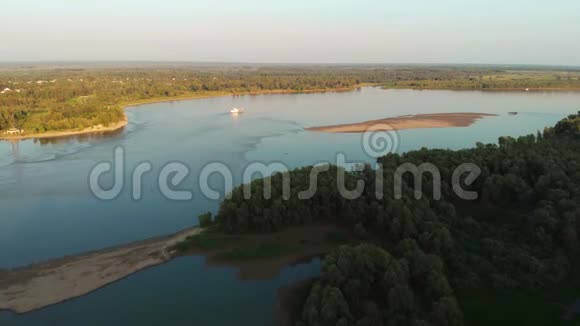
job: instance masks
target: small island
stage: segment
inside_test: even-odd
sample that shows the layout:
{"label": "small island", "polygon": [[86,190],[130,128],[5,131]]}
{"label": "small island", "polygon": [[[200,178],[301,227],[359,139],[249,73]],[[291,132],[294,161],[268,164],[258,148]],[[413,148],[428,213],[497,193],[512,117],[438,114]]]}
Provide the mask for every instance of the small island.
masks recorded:
{"label": "small island", "polygon": [[342,133],[362,133],[372,129],[377,131],[382,130],[397,130],[412,129],[435,128],[467,127],[483,117],[497,116],[493,114],[477,113],[437,113],[431,114],[408,115],[390,118],[371,120],[358,123],[323,126],[305,128],[305,130],[319,132]]}

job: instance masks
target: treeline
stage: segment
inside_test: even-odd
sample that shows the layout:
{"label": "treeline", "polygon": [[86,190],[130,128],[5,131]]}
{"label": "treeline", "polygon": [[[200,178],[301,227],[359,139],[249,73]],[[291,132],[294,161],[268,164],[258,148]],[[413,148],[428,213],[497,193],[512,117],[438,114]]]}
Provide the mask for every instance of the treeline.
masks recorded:
{"label": "treeline", "polygon": [[223,71],[218,69],[214,71],[162,70],[137,69],[124,71],[114,70],[62,71],[64,70],[0,72],[0,91],[6,90],[0,96],[0,130],[16,128],[35,133],[56,130],[83,128],[100,124],[106,125],[123,119],[122,104],[157,99],[166,99],[200,95],[211,95],[230,94],[269,90],[300,91],[351,88],[361,82],[356,74],[327,71],[320,72],[275,70],[248,70],[240,68]]}
{"label": "treeline", "polygon": [[424,76],[416,78],[405,78],[382,83],[385,88],[438,89],[467,90],[489,90],[542,89],[564,89],[576,90],[580,89],[580,73],[536,72],[501,72],[497,74],[472,74],[465,76],[450,75]]}
{"label": "treeline", "polygon": [[[363,180],[367,185],[363,194],[355,199],[344,199],[337,189],[336,166],[325,172],[319,172],[318,190],[312,199],[298,200],[298,193],[308,188],[311,167],[290,171],[291,197],[283,200],[282,174],[272,175],[272,197],[266,200],[263,195],[263,179],[251,183],[252,199],[244,200],[242,187],[234,189],[231,198],[223,202],[216,220],[228,232],[273,231],[292,225],[303,225],[314,222],[336,223],[352,229],[365,245],[339,248],[326,258],[321,279],[311,290],[299,319],[298,325],[463,325],[462,314],[454,294],[458,289],[496,288],[532,291],[560,281],[569,274],[570,266],[578,261],[580,216],[580,112],[539,133],[519,138],[501,137],[498,144],[478,144],[475,148],[456,151],[423,149],[402,154],[390,154],[379,159],[383,170],[384,198],[378,200],[375,194],[375,170],[367,166],[363,171],[346,173],[347,189],[354,189],[358,180]],[[421,200],[414,197],[414,177],[408,173],[403,179],[403,197],[399,200],[394,199],[393,174],[402,163],[431,163],[439,168],[442,179],[441,200],[433,200],[433,179],[428,173],[422,174],[423,194]],[[481,175],[471,184],[462,187],[478,194],[476,201],[461,200],[451,187],[452,172],[462,163],[473,163],[481,168]]]}
{"label": "treeline", "polygon": [[298,92],[312,90],[347,89],[362,84],[380,84],[390,87],[421,88],[485,88],[482,83],[495,83],[489,88],[506,87],[578,87],[578,72],[512,72],[495,69],[430,68],[412,67],[362,66],[349,67],[343,66],[223,66],[153,66],[149,68],[111,67],[96,67],[90,69],[0,70],[0,117],[0,130],[11,128],[23,129],[31,134],[55,130],[77,129],[101,124],[107,125],[123,118],[122,105],[142,101],[204,95],[233,94],[274,90]]}
{"label": "treeline", "polygon": [[324,280],[313,286],[304,304],[303,312],[298,325],[342,326],[353,325],[367,326],[384,325],[440,325],[453,326],[462,324],[462,314],[452,289],[446,277],[444,264],[438,256],[424,253],[414,241],[402,241],[397,248],[397,253],[400,258],[396,258],[378,246],[366,244],[362,244],[355,247],[343,246],[325,257],[323,270]]}

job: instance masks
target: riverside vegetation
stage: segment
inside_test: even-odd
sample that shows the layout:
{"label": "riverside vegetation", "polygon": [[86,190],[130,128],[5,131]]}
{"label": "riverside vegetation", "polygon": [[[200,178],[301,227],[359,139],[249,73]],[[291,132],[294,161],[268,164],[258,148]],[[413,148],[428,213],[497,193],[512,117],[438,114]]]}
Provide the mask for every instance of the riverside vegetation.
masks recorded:
{"label": "riverside vegetation", "polygon": [[[566,324],[562,317],[565,306],[579,299],[580,281],[579,271],[580,191],[580,112],[539,133],[518,138],[500,137],[498,144],[477,144],[475,148],[462,150],[423,149],[402,154],[389,154],[379,159],[383,170],[385,196],[379,200],[375,195],[375,173],[371,167],[345,173],[347,188],[354,189],[357,180],[364,180],[367,186],[362,196],[353,200],[342,198],[336,188],[336,166],[319,173],[318,190],[313,198],[299,201],[297,193],[308,188],[311,166],[290,171],[291,195],[289,200],[282,200],[282,174],[272,175],[272,198],[264,199],[262,179],[251,182],[252,197],[245,201],[242,186],[233,189],[231,198],[222,203],[212,228],[224,234],[234,235],[277,232],[292,227],[327,223],[351,231],[358,241],[336,246],[325,257],[322,274],[317,281],[308,283],[293,322],[300,326],[369,325],[549,325]],[[403,179],[404,197],[399,200],[394,199],[392,174],[401,163],[421,164],[426,162],[437,165],[442,175],[442,200],[432,200],[432,179],[428,173],[423,175],[423,198],[415,199],[413,175],[407,174]],[[465,162],[477,164],[483,171],[473,184],[463,187],[480,195],[476,201],[466,201],[457,197],[451,187],[451,175],[457,166]],[[196,246],[195,237],[181,243],[181,250]]]}
{"label": "riverside vegetation", "polygon": [[336,66],[188,65],[105,66],[94,65],[57,67],[46,65],[29,67],[9,66],[0,69],[0,133],[11,128],[23,129],[25,134],[41,134],[47,132],[78,130],[96,126],[108,126],[124,119],[122,108],[126,105],[176,99],[227,95],[276,92],[296,92],[352,89],[360,85],[382,85],[388,88],[488,89],[540,88],[545,89],[580,89],[580,72],[572,70],[544,70],[530,71],[531,67],[508,68],[477,67],[363,66]]}

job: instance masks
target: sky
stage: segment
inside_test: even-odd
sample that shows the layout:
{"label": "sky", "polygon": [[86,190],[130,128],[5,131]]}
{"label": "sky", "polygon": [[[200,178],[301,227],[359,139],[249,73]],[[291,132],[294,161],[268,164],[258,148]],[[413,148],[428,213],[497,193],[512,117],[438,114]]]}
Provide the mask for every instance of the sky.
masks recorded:
{"label": "sky", "polygon": [[163,0],[2,0],[0,4],[0,62],[47,61],[166,61],[276,63],[450,63],[580,65],[580,0],[398,0],[284,0]]}

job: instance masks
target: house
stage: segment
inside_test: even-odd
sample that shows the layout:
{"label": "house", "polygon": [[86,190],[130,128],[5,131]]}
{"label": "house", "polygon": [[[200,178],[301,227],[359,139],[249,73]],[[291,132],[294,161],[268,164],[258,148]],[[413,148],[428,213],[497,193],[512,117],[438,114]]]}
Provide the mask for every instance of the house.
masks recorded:
{"label": "house", "polygon": [[9,88],[5,88],[4,90],[0,91],[0,94],[4,94],[13,91]]}
{"label": "house", "polygon": [[5,132],[4,133],[4,134],[11,135],[17,134],[21,134],[25,131],[21,129],[11,128],[9,129]]}

